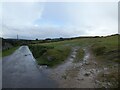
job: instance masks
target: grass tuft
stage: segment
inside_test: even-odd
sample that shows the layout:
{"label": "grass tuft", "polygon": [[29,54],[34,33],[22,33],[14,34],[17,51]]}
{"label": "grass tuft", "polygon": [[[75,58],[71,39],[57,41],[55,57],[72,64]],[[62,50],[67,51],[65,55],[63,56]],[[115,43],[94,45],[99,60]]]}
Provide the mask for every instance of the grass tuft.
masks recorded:
{"label": "grass tuft", "polygon": [[80,48],[77,53],[76,56],[75,60],[72,62],[76,63],[83,60],[84,56],[84,50],[81,48]]}

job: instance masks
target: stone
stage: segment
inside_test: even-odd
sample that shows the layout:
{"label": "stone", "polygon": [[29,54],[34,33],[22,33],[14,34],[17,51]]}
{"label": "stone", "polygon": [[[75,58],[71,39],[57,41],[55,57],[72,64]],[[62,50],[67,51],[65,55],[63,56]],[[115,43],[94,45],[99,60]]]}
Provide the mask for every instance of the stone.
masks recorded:
{"label": "stone", "polygon": [[111,86],[110,82],[108,82],[107,85],[110,86]]}
{"label": "stone", "polygon": [[91,69],[90,71],[93,75],[96,71],[96,69]]}
{"label": "stone", "polygon": [[89,62],[84,62],[85,65],[89,65]]}
{"label": "stone", "polygon": [[71,58],[75,58],[75,55],[71,55]]}
{"label": "stone", "polygon": [[104,68],[104,72],[106,70],[108,70],[108,68]]}
{"label": "stone", "polygon": [[96,85],[97,84],[101,84],[101,82],[97,80],[95,80]]}
{"label": "stone", "polygon": [[43,65],[39,66],[39,69],[46,69],[47,67],[47,65]]}
{"label": "stone", "polygon": [[88,76],[90,75],[90,72],[87,72],[83,75]]}

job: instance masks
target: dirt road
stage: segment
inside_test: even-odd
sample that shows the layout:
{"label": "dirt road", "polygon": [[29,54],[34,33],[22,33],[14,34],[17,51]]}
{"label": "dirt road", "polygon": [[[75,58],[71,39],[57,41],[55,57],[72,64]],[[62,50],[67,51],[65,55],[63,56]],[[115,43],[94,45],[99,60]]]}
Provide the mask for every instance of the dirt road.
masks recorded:
{"label": "dirt road", "polygon": [[3,58],[2,63],[2,73],[3,71],[2,76],[2,87],[5,88],[50,88],[55,87],[53,88],[57,87],[57,85],[55,81],[47,77],[47,75],[40,71],[36,66],[36,64],[32,55],[32,54],[29,49],[28,46],[22,46],[11,55]]}

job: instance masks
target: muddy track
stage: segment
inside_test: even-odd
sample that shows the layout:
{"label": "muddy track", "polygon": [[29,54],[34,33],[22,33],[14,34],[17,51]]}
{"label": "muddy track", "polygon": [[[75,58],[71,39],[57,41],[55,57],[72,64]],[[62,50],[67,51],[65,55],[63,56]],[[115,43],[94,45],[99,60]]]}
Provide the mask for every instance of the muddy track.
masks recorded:
{"label": "muddy track", "polygon": [[57,81],[59,85],[60,89],[61,87],[64,88],[94,88],[96,87],[95,78],[97,74],[98,72],[99,74],[99,71],[97,67],[97,63],[95,62],[94,58],[88,48],[83,48],[85,52],[85,54],[83,60],[79,62],[75,63],[72,62],[74,61],[79,48],[81,47],[73,47],[70,55],[64,63],[60,65],[55,68],[49,69],[44,70],[45,73],[49,74],[50,78],[51,78]]}

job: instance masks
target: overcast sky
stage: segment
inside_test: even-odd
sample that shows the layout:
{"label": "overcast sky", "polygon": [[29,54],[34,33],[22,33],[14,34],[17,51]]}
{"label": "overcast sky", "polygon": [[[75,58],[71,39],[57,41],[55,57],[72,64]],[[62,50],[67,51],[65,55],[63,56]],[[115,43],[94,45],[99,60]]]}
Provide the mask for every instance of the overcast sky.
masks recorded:
{"label": "overcast sky", "polygon": [[38,38],[39,39],[49,38],[66,37],[86,36],[107,35],[114,34],[118,33],[118,3],[116,2],[69,2],[23,2],[17,3],[19,2],[4,2],[6,3],[2,3],[2,11],[0,11],[0,13],[2,16],[0,19],[1,20],[2,18],[2,22],[0,22],[0,23],[2,26],[2,31],[0,32],[0,36],[4,37],[5,38],[16,38],[17,34],[19,35],[19,38],[26,39],[34,39]]}

